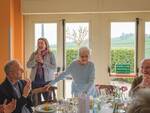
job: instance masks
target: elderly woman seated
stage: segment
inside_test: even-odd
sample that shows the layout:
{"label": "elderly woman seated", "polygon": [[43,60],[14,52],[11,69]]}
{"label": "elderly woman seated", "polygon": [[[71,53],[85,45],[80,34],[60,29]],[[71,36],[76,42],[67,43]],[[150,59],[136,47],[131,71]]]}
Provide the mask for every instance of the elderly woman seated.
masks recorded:
{"label": "elderly woman seated", "polygon": [[143,75],[136,78],[135,79],[132,84],[132,86],[130,92],[130,96],[131,96],[133,100],[129,107],[128,112],[129,113],[150,113],[150,59],[145,59],[142,61],[141,68],[141,72]]}
{"label": "elderly woman seated", "polygon": [[89,60],[90,55],[90,51],[87,47],[83,47],[79,49],[79,59],[74,60],[65,71],[60,74],[55,80],[51,81],[51,85],[55,84],[56,83],[60,80],[66,79],[65,78],[69,75],[71,76],[73,80],[72,85],[72,95],[74,96],[78,96],[82,93],[87,93],[89,95],[94,95],[94,87],[95,71],[94,64],[90,61]]}

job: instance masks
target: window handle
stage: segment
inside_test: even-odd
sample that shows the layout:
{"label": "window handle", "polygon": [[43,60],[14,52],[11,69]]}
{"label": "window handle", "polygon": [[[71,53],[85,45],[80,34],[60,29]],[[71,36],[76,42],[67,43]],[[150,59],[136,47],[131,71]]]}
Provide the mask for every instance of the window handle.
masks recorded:
{"label": "window handle", "polygon": [[111,71],[110,66],[108,66],[108,71],[110,77],[110,73]]}

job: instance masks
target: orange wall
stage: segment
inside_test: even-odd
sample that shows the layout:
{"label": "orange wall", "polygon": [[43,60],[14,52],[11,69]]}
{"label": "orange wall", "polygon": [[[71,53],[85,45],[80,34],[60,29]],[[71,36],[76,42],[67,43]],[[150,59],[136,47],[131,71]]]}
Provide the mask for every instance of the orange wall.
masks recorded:
{"label": "orange wall", "polygon": [[23,17],[21,13],[21,0],[13,0],[12,7],[12,12],[13,10],[12,14],[13,12],[12,19],[13,33],[12,40],[13,38],[12,43],[12,58],[14,58],[18,60],[21,64],[24,64],[24,46],[23,31]]}
{"label": "orange wall", "polygon": [[6,62],[8,61],[9,57],[9,42],[8,38],[9,36],[10,20],[10,1],[8,0],[0,0],[0,83],[4,78],[3,67]]}
{"label": "orange wall", "polygon": [[[21,0],[0,0],[0,53],[0,83],[4,80],[5,76],[3,75],[5,75],[3,71],[4,64],[10,59],[17,59],[22,64],[24,64],[24,47],[23,30],[23,16],[21,14]],[[9,31],[11,28],[11,44],[10,46],[9,43]],[[10,48],[11,45],[11,49]]]}

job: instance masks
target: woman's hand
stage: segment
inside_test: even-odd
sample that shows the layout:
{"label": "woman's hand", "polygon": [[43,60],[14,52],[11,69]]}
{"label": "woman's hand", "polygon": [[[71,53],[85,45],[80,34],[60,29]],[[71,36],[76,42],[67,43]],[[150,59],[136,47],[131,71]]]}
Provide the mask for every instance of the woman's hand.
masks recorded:
{"label": "woman's hand", "polygon": [[78,60],[78,63],[82,65],[84,65],[84,63],[80,60]]}
{"label": "woman's hand", "polygon": [[39,57],[41,55],[38,54],[35,55],[35,59],[38,63]]}
{"label": "woman's hand", "polygon": [[38,58],[38,62],[42,64],[44,63],[42,56],[39,56]]}
{"label": "woman's hand", "polygon": [[39,63],[43,64],[44,61],[43,60],[42,56],[39,54],[38,53],[35,57],[36,61]]}
{"label": "woman's hand", "polygon": [[78,60],[78,63],[82,65],[84,65],[88,63],[88,61],[83,61],[85,60],[81,61],[83,60]]}

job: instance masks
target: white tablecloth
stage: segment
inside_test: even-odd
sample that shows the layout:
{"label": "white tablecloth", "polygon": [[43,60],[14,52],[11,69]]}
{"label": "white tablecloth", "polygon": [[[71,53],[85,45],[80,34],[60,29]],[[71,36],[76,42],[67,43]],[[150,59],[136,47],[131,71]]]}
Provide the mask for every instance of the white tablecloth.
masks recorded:
{"label": "white tablecloth", "polygon": [[[113,109],[111,107],[110,108],[108,104],[102,106],[100,111],[95,112],[92,110],[90,110],[90,113],[113,113]],[[62,113],[60,111],[58,112],[56,111],[55,113]],[[33,112],[36,113],[42,113],[40,112]],[[45,113],[44,111],[43,113]]]}

